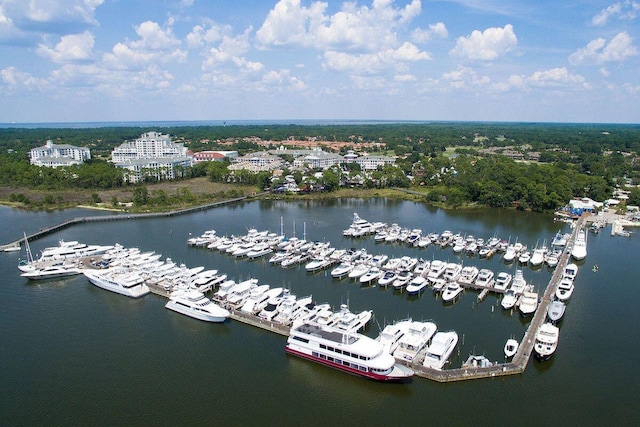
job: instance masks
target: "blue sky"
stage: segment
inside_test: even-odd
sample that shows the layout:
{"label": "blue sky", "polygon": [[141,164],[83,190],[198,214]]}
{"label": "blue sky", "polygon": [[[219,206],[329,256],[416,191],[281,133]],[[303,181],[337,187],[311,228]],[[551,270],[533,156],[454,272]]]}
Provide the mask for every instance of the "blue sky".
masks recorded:
{"label": "blue sky", "polygon": [[376,0],[332,1],[291,0],[0,0],[0,123],[187,120],[289,120],[316,119],[375,120],[428,120],[640,123],[640,0],[603,1],[587,0],[456,0],[444,1],[412,0]]}

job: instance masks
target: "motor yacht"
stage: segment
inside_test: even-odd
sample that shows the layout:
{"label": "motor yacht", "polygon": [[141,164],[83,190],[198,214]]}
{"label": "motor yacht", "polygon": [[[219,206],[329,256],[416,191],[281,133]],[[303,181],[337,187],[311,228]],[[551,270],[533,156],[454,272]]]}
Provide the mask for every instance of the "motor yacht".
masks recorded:
{"label": "motor yacht", "polygon": [[547,312],[547,316],[551,322],[557,323],[563,317],[566,307],[565,303],[560,300],[554,300],[549,304]]}
{"label": "motor yacht", "polygon": [[492,288],[495,282],[494,277],[494,272],[488,269],[484,268],[479,270],[479,272],[475,281],[475,286],[482,288]]}
{"label": "motor yacht", "polygon": [[531,291],[525,291],[522,295],[519,305],[519,310],[523,316],[527,316],[533,314],[537,308],[538,304],[538,293]]}
{"label": "motor yacht", "polygon": [[556,350],[559,338],[559,328],[550,323],[544,323],[539,329],[536,335],[534,347],[534,352],[537,358],[541,360],[545,360],[550,358]]}
{"label": "motor yacht", "polygon": [[148,294],[150,291],[149,287],[144,283],[144,278],[137,273],[124,270],[117,268],[110,268],[103,270],[84,269],[83,273],[92,284],[103,289],[133,298],[137,298]]}
{"label": "motor yacht", "polygon": [[510,273],[504,272],[499,272],[496,278],[495,284],[494,287],[496,290],[503,291],[507,289],[511,283],[512,279],[512,275]]}
{"label": "motor yacht", "polygon": [[563,277],[557,287],[555,295],[558,300],[563,301],[567,301],[571,296],[574,290],[574,285],[572,280],[566,277]]}
{"label": "motor yacht", "polygon": [[418,294],[429,285],[428,279],[422,276],[415,276],[409,283],[406,288],[406,292],[410,295],[414,295]]}
{"label": "motor yacht", "polygon": [[169,299],[165,306],[166,308],[197,319],[209,322],[223,322],[230,316],[230,312],[216,304],[202,293],[196,290],[189,290],[187,291],[177,291],[170,294]]}
{"label": "motor yacht", "polygon": [[571,255],[574,259],[579,261],[585,258],[587,254],[587,235],[584,229],[579,229],[578,233],[574,242],[573,247],[571,250]]}
{"label": "motor yacht", "polygon": [[457,345],[458,339],[458,334],[454,331],[450,331],[448,332],[438,332],[434,335],[431,343],[427,349],[425,357],[423,361],[423,366],[429,368],[441,370],[442,369]]}
{"label": "motor yacht", "polygon": [[376,338],[383,346],[383,350],[391,355],[395,351],[398,345],[398,342],[403,335],[408,332],[410,326],[413,321],[410,319],[405,319],[385,326],[385,328],[381,331],[380,335]]}
{"label": "motor yacht", "polygon": [[461,294],[464,289],[458,282],[449,282],[442,292],[442,298],[443,302],[452,302]]}
{"label": "motor yacht", "polygon": [[425,348],[437,330],[437,326],[432,322],[428,322],[412,321],[407,332],[402,336],[398,342],[398,346],[393,354],[395,358],[402,361],[411,362],[417,357],[418,352]]}

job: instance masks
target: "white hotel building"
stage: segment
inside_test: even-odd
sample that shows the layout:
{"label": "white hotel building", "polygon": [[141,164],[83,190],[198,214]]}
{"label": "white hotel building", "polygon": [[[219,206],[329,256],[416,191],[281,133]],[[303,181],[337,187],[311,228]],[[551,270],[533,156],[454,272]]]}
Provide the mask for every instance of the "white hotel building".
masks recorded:
{"label": "white hotel building", "polygon": [[90,149],[85,147],[77,147],[66,144],[55,144],[49,139],[44,146],[31,149],[29,155],[31,164],[38,166],[54,167],[52,168],[81,164],[85,161],[91,159]]}
{"label": "white hotel building", "polygon": [[133,183],[140,182],[147,178],[152,177],[158,180],[175,179],[178,167],[186,168],[193,165],[193,157],[188,153],[188,149],[182,144],[172,142],[170,136],[156,132],[149,132],[142,135],[134,141],[126,142],[115,148],[112,153],[112,161],[116,167],[123,168],[129,171],[125,176],[126,180]]}

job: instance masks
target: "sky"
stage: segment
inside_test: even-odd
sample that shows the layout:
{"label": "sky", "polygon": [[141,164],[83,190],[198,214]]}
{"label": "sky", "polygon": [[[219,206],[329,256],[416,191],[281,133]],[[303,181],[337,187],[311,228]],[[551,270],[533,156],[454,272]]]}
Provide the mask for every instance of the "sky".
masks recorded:
{"label": "sky", "polygon": [[363,120],[565,122],[588,123],[640,123],[640,0],[601,1],[593,0],[355,0],[349,1],[271,0],[0,0],[0,123],[45,123],[70,122],[212,120]]}

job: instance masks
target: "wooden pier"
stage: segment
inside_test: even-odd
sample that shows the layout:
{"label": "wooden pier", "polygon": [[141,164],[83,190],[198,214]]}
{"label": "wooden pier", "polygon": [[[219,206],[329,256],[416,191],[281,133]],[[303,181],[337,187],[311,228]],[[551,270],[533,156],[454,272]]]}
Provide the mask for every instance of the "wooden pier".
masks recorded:
{"label": "wooden pier", "polygon": [[[45,236],[78,224],[98,222],[149,219],[156,218],[167,218],[206,210],[242,201],[248,200],[249,196],[236,198],[227,200],[169,212],[159,213],[133,214],[104,215],[98,216],[77,217],[52,226],[41,229],[36,232],[25,236],[29,242]],[[24,237],[0,246],[0,251],[20,245],[24,243]]]}

